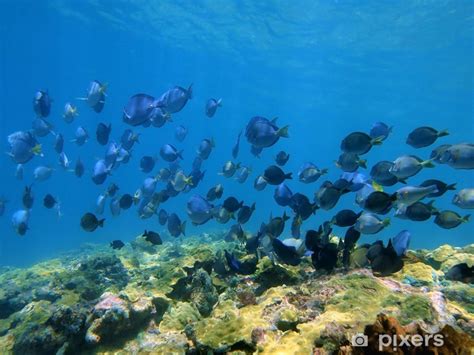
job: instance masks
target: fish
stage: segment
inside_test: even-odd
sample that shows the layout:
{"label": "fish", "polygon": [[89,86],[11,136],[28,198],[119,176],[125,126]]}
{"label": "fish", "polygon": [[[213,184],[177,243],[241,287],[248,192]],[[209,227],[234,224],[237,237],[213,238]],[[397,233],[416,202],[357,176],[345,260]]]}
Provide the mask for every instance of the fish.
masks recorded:
{"label": "fish", "polygon": [[228,211],[231,213],[233,213],[239,210],[243,205],[243,201],[241,201],[239,202],[236,198],[231,196],[231,197],[226,198],[223,203],[223,207]]}
{"label": "fish", "polygon": [[107,145],[108,143],[112,127],[111,123],[107,125],[102,122],[97,125],[96,132],[96,138],[98,143],[103,146]]}
{"label": "fish", "polygon": [[240,139],[242,134],[242,130],[241,130],[238,135],[235,143],[232,149],[232,155],[233,159],[237,159],[239,153],[240,143]]}
{"label": "fish", "polygon": [[236,180],[240,183],[245,183],[245,182],[250,174],[251,174],[252,170],[251,168],[244,166],[242,167],[241,167],[237,174]]}
{"label": "fish", "polygon": [[265,229],[265,233],[273,238],[277,238],[283,233],[285,226],[285,222],[291,218],[285,214],[287,213],[285,211],[282,217],[276,217],[274,218],[271,216],[268,224],[266,224]]}
{"label": "fish", "polygon": [[155,158],[151,156],[143,156],[140,160],[140,170],[144,173],[149,173],[153,170],[155,166],[156,158]]}
{"label": "fish", "polygon": [[147,230],[146,229],[142,235],[142,236],[145,240],[154,245],[162,245],[162,240],[159,234],[155,232]]}
{"label": "fish", "polygon": [[397,201],[397,193],[391,194],[386,193],[381,191],[375,191],[370,193],[365,200],[364,209],[371,212],[380,214],[384,214],[388,213],[391,209],[395,201]]}
{"label": "fish", "polygon": [[275,158],[275,162],[280,166],[284,166],[288,161],[290,157],[290,155],[284,151],[280,151],[276,156]]}
{"label": "fish", "polygon": [[311,259],[312,263],[316,270],[322,269],[330,272],[336,267],[338,258],[337,259],[338,251],[338,246],[333,243],[326,242],[319,246],[311,255]]}
{"label": "fish", "polygon": [[278,205],[285,207],[289,205],[291,201],[293,194],[289,187],[284,183],[280,183],[275,189],[274,196],[273,194],[274,199]]}
{"label": "fish", "polygon": [[400,271],[403,267],[404,263],[400,256],[397,255],[397,253],[392,244],[392,241],[389,239],[387,247],[384,247],[383,242],[381,245],[379,244],[372,245],[369,249],[367,253],[368,258],[373,272],[382,276],[387,276],[393,273]]}
{"label": "fish", "polygon": [[202,171],[198,169],[196,170],[192,170],[189,175],[188,177],[190,180],[190,182],[185,186],[185,190],[186,192],[197,187],[202,180],[204,179],[205,173],[207,171]]}
{"label": "fish", "polygon": [[120,141],[121,145],[122,148],[128,151],[130,151],[136,143],[139,143],[139,134],[135,133],[130,129],[126,129],[122,134]]}
{"label": "fish", "polygon": [[366,166],[367,161],[363,159],[359,159],[361,158],[356,154],[352,153],[343,153],[339,156],[338,160],[335,163],[336,166],[346,172],[352,172],[356,171],[359,167],[363,168],[367,168],[367,164]]}
{"label": "fish", "polygon": [[64,138],[62,134],[61,133],[57,133],[55,137],[54,150],[59,154],[63,151],[64,145]]}
{"label": "fish", "polygon": [[433,144],[438,138],[443,137],[449,135],[449,132],[446,130],[437,131],[437,130],[431,127],[423,126],[424,127],[419,127],[412,131],[408,136],[406,142],[409,145],[415,148],[420,148],[427,147]]}
{"label": "fish", "polygon": [[448,144],[443,144],[445,145],[441,145],[432,150],[431,154],[430,155],[430,159],[435,162],[439,164],[443,164],[444,162],[441,161],[442,158],[444,154],[452,145]]}
{"label": "fish", "polygon": [[173,185],[174,190],[179,192],[184,190],[187,186],[192,186],[193,184],[192,177],[188,176],[185,175],[183,171],[178,171],[175,175],[173,179],[171,181],[172,187]]}
{"label": "fish", "polygon": [[426,197],[431,194],[438,192],[436,185],[432,185],[430,186],[424,187],[406,186],[401,188],[396,191],[396,197],[397,203],[403,204],[408,206]]}
{"label": "fish", "polygon": [[464,209],[474,209],[474,188],[465,188],[456,193],[452,200],[452,203],[458,207]]}
{"label": "fish", "polygon": [[[346,181],[347,182],[344,186],[343,189],[353,191],[351,192],[356,192],[363,188],[366,183],[370,182],[370,179],[365,176],[364,174],[357,172],[347,173],[349,172],[345,172],[343,173],[342,173],[339,180],[338,181],[342,182]],[[375,185],[379,185],[375,182],[371,180],[371,184]]]}
{"label": "fish", "polygon": [[399,179],[404,180],[417,174],[424,168],[433,168],[434,166],[431,160],[424,161],[418,157],[413,155],[404,155],[399,157],[393,162],[393,166],[388,171]]}
{"label": "fish", "polygon": [[260,175],[261,176],[257,176],[254,182],[254,187],[257,191],[261,191],[264,190],[267,185],[267,182],[264,177]]}
{"label": "fish", "polygon": [[33,109],[35,113],[38,117],[45,117],[49,116],[51,108],[52,100],[49,95],[49,94],[48,90],[42,91],[43,90],[38,90],[35,94],[33,101]]}
{"label": "fish", "polygon": [[474,144],[465,143],[453,145],[444,151],[444,152],[440,158],[440,163],[447,164],[451,167],[457,169],[474,169]]}
{"label": "fish", "polygon": [[342,227],[351,227],[356,223],[357,219],[361,216],[362,212],[357,213],[349,209],[345,209],[336,213],[336,215],[331,219],[331,223],[337,226]]}
{"label": "fish", "polygon": [[32,190],[32,185],[30,186],[25,186],[22,196],[22,202],[23,206],[26,210],[30,210],[32,207],[34,203],[34,196]]}
{"label": "fish", "polygon": [[217,222],[221,224],[225,224],[232,218],[234,218],[234,214],[230,212],[225,208],[222,206],[220,206],[215,208],[214,218],[216,221]]}
{"label": "fish", "polygon": [[390,224],[390,219],[388,218],[382,220],[376,215],[369,212],[365,212],[360,215],[355,224],[354,228],[362,234],[375,234],[379,232]]}
{"label": "fish", "polygon": [[445,210],[438,213],[436,213],[436,217],[435,218],[434,223],[444,229],[451,229],[457,227],[462,223],[467,223],[469,220],[470,216],[469,214],[462,217],[457,213],[453,211],[447,210]]}
{"label": "fish", "polygon": [[64,121],[67,123],[72,123],[74,120],[79,114],[76,106],[72,105],[71,103],[67,102],[64,107],[63,116]]}
{"label": "fish", "polygon": [[110,247],[113,249],[117,249],[118,250],[122,249],[125,245],[121,240],[115,240],[110,243]]}
{"label": "fish", "polygon": [[377,183],[383,186],[392,186],[399,182],[406,183],[403,179],[401,180],[390,172],[394,165],[394,163],[389,161],[380,161],[373,165],[370,172],[371,178]]}
{"label": "fish", "polygon": [[233,272],[244,275],[250,275],[254,273],[255,271],[255,266],[253,267],[249,265],[251,264],[244,264],[237,259],[234,255],[230,253],[226,250],[224,250],[224,253],[227,264],[230,270]]}
{"label": "fish", "polygon": [[201,141],[197,151],[198,156],[203,160],[207,160],[212,150],[215,146],[215,143],[213,138],[209,139],[206,138]]}
{"label": "fish", "polygon": [[237,215],[237,220],[239,224],[244,224],[249,221],[254,211],[255,211],[256,205],[254,202],[251,206],[247,206],[245,205],[241,206],[241,207]]}
{"label": "fish", "polygon": [[463,282],[470,285],[474,283],[474,266],[470,266],[469,267],[467,263],[461,263],[453,266],[445,273],[445,277],[447,280],[458,281]]}
{"label": "fish", "polygon": [[125,164],[128,163],[131,157],[131,153],[122,147],[118,146],[113,142],[112,143],[114,144],[110,145],[110,149],[111,148],[115,147],[116,151],[111,154],[116,154],[116,162],[119,163]]}
{"label": "fish", "polygon": [[285,245],[282,241],[275,237],[272,242],[273,249],[278,259],[285,264],[288,264],[294,266],[298,266],[301,262],[301,256],[297,251],[295,247]]}
{"label": "fish", "polygon": [[159,224],[163,226],[167,223],[168,218],[168,214],[165,209],[161,209],[158,214],[158,216]]}
{"label": "fish", "polygon": [[80,126],[76,128],[75,135],[75,139],[71,140],[74,142],[79,146],[80,146],[84,145],[87,141],[89,137],[88,133],[84,127]]}
{"label": "fish", "polygon": [[81,217],[80,225],[82,229],[88,232],[93,232],[99,227],[103,228],[105,220],[106,219],[100,219],[100,220],[92,213],[88,212]]}
{"label": "fish", "polygon": [[119,200],[119,205],[121,209],[126,210],[130,208],[132,206],[134,198],[129,194],[125,194],[121,196]]}
{"label": "fish", "polygon": [[[344,267],[348,267],[350,263],[352,254],[353,254],[353,250],[356,246],[356,244],[360,237],[360,232],[356,230],[353,226],[350,226],[346,231],[344,238],[344,245],[342,258],[342,262]],[[365,259],[365,254],[364,257]]]}
{"label": "fish", "polygon": [[318,204],[310,202],[308,197],[300,193],[295,193],[291,198],[289,205],[295,214],[300,217],[304,220],[308,219],[311,215],[315,213],[318,208]]}
{"label": "fish", "polygon": [[292,173],[286,173],[276,165],[272,165],[268,167],[267,167],[262,175],[268,184],[274,185],[278,185],[282,183],[283,183],[284,180],[288,179],[292,179]]}
{"label": "fish", "polygon": [[58,155],[58,163],[63,169],[67,170],[69,167],[71,163],[71,162],[64,151]]}
{"label": "fish", "polygon": [[222,184],[217,184],[217,185],[209,189],[206,196],[209,201],[213,201],[221,198],[224,190],[224,188]]}
{"label": "fish", "polygon": [[87,103],[95,112],[100,113],[104,106],[106,96],[107,84],[103,84],[97,80],[94,80],[90,82],[86,97],[77,98],[81,100],[88,102]]}
{"label": "fish", "polygon": [[210,203],[207,199],[195,193],[187,202],[187,214],[193,225],[198,226],[196,225],[201,225],[206,223],[213,218],[214,214],[214,205]]}
{"label": "fish", "polygon": [[111,170],[110,168],[103,159],[99,159],[95,164],[93,169],[92,180],[96,185],[100,185],[104,183]]}
{"label": "fish", "polygon": [[368,134],[361,132],[352,132],[343,139],[340,146],[341,150],[346,153],[353,153],[358,155],[362,155],[370,151],[371,147],[377,145],[381,145],[383,141],[382,137],[371,138]]}
{"label": "fish", "polygon": [[145,124],[150,121],[151,116],[153,111],[156,106],[156,100],[153,96],[142,93],[137,94],[129,98],[127,105],[124,107],[123,112],[122,120],[127,124],[133,126],[137,126]]}
{"label": "fish", "polygon": [[182,233],[183,237],[185,235],[186,221],[182,222],[181,221],[177,214],[173,213],[171,213],[168,217],[167,227],[170,234],[174,237],[179,237]]}
{"label": "fish", "polygon": [[120,204],[120,200],[117,198],[112,198],[109,205],[110,211],[112,215],[112,216],[116,216],[120,215],[121,209]]}
{"label": "fish", "polygon": [[22,209],[24,210],[19,210],[14,213],[11,220],[13,226],[17,234],[21,236],[25,235],[27,231],[29,228],[28,226],[30,214],[29,209]]}
{"label": "fish", "polygon": [[[151,112],[149,116],[149,121],[154,127],[159,128],[163,126],[168,122],[172,122],[172,117],[170,113],[166,112],[164,108],[160,107],[154,107]],[[145,128],[148,124],[148,121],[146,121],[142,124]]]}
{"label": "fish", "polygon": [[15,171],[15,178],[18,180],[23,180],[24,172],[24,168],[23,164],[17,164]]}
{"label": "fish", "polygon": [[301,226],[303,221],[301,217],[299,215],[295,215],[292,221],[291,227],[291,231],[292,237],[296,238],[300,238],[301,236]]}
{"label": "fish", "polygon": [[32,132],[18,131],[11,134],[6,138],[10,147],[8,154],[13,160],[16,164],[24,164],[28,162],[35,156],[43,156],[42,149],[41,145],[33,135]]}
{"label": "fish", "polygon": [[449,185],[439,180],[433,179],[429,179],[420,184],[421,187],[428,187],[434,185],[435,185],[438,191],[434,193],[428,195],[425,197],[437,197],[441,196],[446,192],[449,190],[455,190],[456,188],[456,183],[450,184]]}
{"label": "fish", "polygon": [[277,143],[280,138],[289,138],[288,130],[289,126],[285,126],[280,129],[276,124],[277,119],[276,118],[270,121],[266,118],[257,116],[251,118],[246,127],[245,131],[245,135],[249,144],[256,148],[263,148],[270,147]]}
{"label": "fish", "polygon": [[411,239],[411,233],[407,230],[403,230],[397,234],[392,240],[392,244],[393,248],[398,256],[400,257],[406,254],[407,251],[409,247]]}
{"label": "fish", "polygon": [[224,177],[228,178],[232,177],[239,168],[240,168],[241,164],[242,163],[234,163],[231,161],[227,161],[222,168],[222,170],[219,174],[224,176]]}
{"label": "fish", "polygon": [[222,99],[218,99],[210,98],[206,103],[205,109],[205,113],[207,117],[212,118],[215,114],[218,107],[222,107]]}
{"label": "fish", "polygon": [[159,181],[154,177],[148,177],[146,178],[145,178],[142,184],[141,191],[143,196],[149,197],[150,196],[155,192],[157,183]]}
{"label": "fish", "polygon": [[393,129],[393,127],[389,127],[388,125],[383,122],[377,122],[372,125],[369,134],[371,138],[379,138],[383,140],[384,140],[389,136]]}
{"label": "fish", "polygon": [[42,182],[47,180],[51,177],[54,170],[53,168],[46,166],[39,166],[34,169],[33,176],[36,182],[37,181]]}
{"label": "fish", "polygon": [[110,183],[106,190],[106,194],[110,197],[114,197],[115,195],[120,189],[115,183]]}
{"label": "fish", "polygon": [[182,125],[180,125],[175,128],[175,137],[177,141],[182,142],[183,142],[186,137],[188,133],[188,129]]}
{"label": "fish", "polygon": [[119,163],[119,159],[120,147],[113,141],[108,144],[106,152],[104,158],[104,160],[107,166],[111,169],[115,166],[118,161]]}
{"label": "fish", "polygon": [[160,155],[162,159],[168,162],[173,162],[177,160],[178,159],[183,159],[182,154],[183,151],[178,151],[173,145],[169,144],[164,144],[160,149]]}
{"label": "fish", "polygon": [[96,208],[95,212],[100,215],[104,213],[105,205],[106,200],[108,196],[107,194],[102,193],[97,197],[96,204]]}
{"label": "fish", "polygon": [[404,214],[409,220],[414,221],[425,221],[427,220],[437,213],[437,209],[433,205],[434,200],[426,204],[419,201],[407,206],[406,205],[404,210]]}
{"label": "fish", "polygon": [[156,106],[164,108],[167,112],[171,114],[176,113],[182,110],[186,104],[193,96],[193,92],[192,88],[193,84],[192,84],[186,89],[179,86],[175,86],[164,93],[157,101]]}
{"label": "fish", "polygon": [[237,241],[242,242],[246,242],[246,237],[241,225],[239,223],[232,225],[228,232],[227,233],[224,238],[224,240],[230,242]]}
{"label": "fish", "polygon": [[320,169],[314,164],[310,162],[305,162],[300,168],[298,172],[298,177],[300,182],[302,182],[306,184],[312,183],[316,181],[323,175],[327,174],[328,170],[329,169]]}
{"label": "fish", "polygon": [[43,200],[43,206],[48,209],[52,209],[56,204],[57,202],[55,198],[50,194],[46,194]]}
{"label": "fish", "polygon": [[321,186],[319,190],[315,192],[315,199],[320,208],[325,210],[329,210],[336,206],[340,198],[346,191],[339,188],[335,186],[329,181],[325,181]]}
{"label": "fish", "polygon": [[[84,170],[85,170],[84,166],[80,158],[79,157],[76,161],[74,172],[76,176],[80,178],[84,174]],[[64,167],[65,167],[62,163],[61,165]]]}

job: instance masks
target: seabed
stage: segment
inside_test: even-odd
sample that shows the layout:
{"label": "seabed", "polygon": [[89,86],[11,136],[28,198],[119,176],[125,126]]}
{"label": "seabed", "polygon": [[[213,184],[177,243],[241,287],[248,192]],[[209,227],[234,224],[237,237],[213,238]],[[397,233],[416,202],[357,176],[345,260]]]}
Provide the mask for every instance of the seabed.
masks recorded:
{"label": "seabed", "polygon": [[[139,237],[119,251],[104,245],[85,245],[79,250],[25,269],[4,268],[0,270],[0,354],[247,354],[372,354],[379,350],[377,338],[380,334],[403,336],[411,335],[442,334],[445,344],[436,348],[433,342],[417,347],[384,347],[384,353],[401,354],[405,353],[472,354],[474,343],[474,289],[472,284],[446,280],[443,274],[452,266],[459,263],[474,264],[474,244],[460,248],[444,245],[434,250],[408,251],[403,270],[388,277],[375,277],[370,269],[354,264],[347,270],[340,268],[331,274],[315,271],[309,258],[296,267],[272,262],[267,256],[260,259],[247,255],[240,243],[223,241],[222,235],[215,233],[169,241],[154,247]],[[224,256],[224,250],[232,251],[242,262],[255,265],[256,271],[251,275],[238,275],[229,271]],[[353,335],[365,333],[369,347],[351,346]]]}

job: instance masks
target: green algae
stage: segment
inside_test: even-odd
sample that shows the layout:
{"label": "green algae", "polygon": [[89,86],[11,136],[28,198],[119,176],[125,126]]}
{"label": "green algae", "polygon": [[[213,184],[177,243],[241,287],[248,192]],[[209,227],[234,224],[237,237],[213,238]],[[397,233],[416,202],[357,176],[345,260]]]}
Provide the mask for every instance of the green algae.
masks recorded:
{"label": "green algae", "polygon": [[418,321],[422,320],[431,323],[434,319],[434,314],[433,309],[429,300],[423,297],[416,295],[410,295],[402,300],[401,305],[401,315],[400,319],[402,326],[410,323],[413,321]]}

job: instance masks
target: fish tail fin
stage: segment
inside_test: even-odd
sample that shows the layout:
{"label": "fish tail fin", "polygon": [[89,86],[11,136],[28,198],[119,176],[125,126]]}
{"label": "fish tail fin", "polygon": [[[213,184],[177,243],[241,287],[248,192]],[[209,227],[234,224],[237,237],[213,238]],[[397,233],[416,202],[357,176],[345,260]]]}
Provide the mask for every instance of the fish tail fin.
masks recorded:
{"label": "fish tail fin", "polygon": [[215,146],[215,141],[213,137],[212,136],[210,140],[211,146],[212,147],[214,148]]}
{"label": "fish tail fin", "polygon": [[193,83],[191,83],[188,88],[187,91],[187,95],[189,99],[192,99],[193,97]]}
{"label": "fish tail fin", "polygon": [[292,173],[291,172],[286,174],[285,175],[285,179],[292,179]]}
{"label": "fish tail fin", "polygon": [[236,169],[236,170],[241,168],[241,162],[239,162],[235,165]]}
{"label": "fish tail fin", "polygon": [[419,164],[421,164],[423,168],[434,168],[435,166],[432,161],[432,159],[428,159],[428,160],[423,161]]}
{"label": "fish tail fin", "polygon": [[439,131],[437,135],[438,139],[440,137],[443,137],[449,135],[449,131],[446,129]]}
{"label": "fish tail fin", "polygon": [[467,215],[465,215],[464,218],[463,216],[461,220],[463,223],[467,223],[469,220],[471,215],[469,214]]}
{"label": "fish tail fin", "polygon": [[382,136],[378,137],[377,137],[371,140],[371,145],[375,146],[376,145],[382,145],[383,143],[383,141],[384,137]]}
{"label": "fish tail fin", "polygon": [[320,170],[321,175],[324,175],[328,173],[328,168],[325,168]]}
{"label": "fish tail fin", "polygon": [[342,166],[338,161],[334,161],[334,163],[337,168],[341,168]]}
{"label": "fish tail fin", "polygon": [[251,210],[254,211],[256,208],[256,203],[254,202],[251,206]]}
{"label": "fish tail fin", "polygon": [[357,163],[358,163],[359,167],[361,167],[365,169],[367,168],[367,160],[363,159],[359,159]]}
{"label": "fish tail fin", "polygon": [[375,191],[379,191],[382,192],[384,191],[383,186],[378,183],[374,181],[373,180],[371,184]]}
{"label": "fish tail fin", "polygon": [[290,218],[286,213],[286,211],[284,211],[284,213],[282,217],[283,221],[286,221],[290,219]]}
{"label": "fish tail fin", "polygon": [[456,190],[456,187],[457,183],[452,183],[454,184],[450,184],[445,188],[448,190]]}
{"label": "fish tail fin", "polygon": [[182,234],[185,235],[186,223],[186,221],[185,221],[181,223],[180,229]]}
{"label": "fish tail fin", "polygon": [[40,144],[36,144],[32,149],[31,147],[31,152],[35,155],[43,156],[42,149],[42,145]]}
{"label": "fish tail fin", "polygon": [[183,150],[182,150],[178,152],[177,155],[182,161],[183,159],[182,153],[185,151]]}
{"label": "fish tail fin", "polygon": [[277,131],[277,136],[287,138],[289,138],[289,134],[288,132],[289,126],[288,125],[281,128]]}
{"label": "fish tail fin", "polygon": [[185,184],[191,186],[193,186],[193,183],[192,176],[188,176],[190,177],[185,178]]}
{"label": "fish tail fin", "polygon": [[390,225],[390,218],[385,218],[382,222],[385,228],[386,227]]}
{"label": "fish tail fin", "polygon": [[217,105],[218,107],[222,107],[222,98],[219,98],[217,101]]}
{"label": "fish tail fin", "polygon": [[399,182],[403,184],[407,184],[407,183],[405,179],[398,179],[398,183]]}
{"label": "fish tail fin", "polygon": [[104,226],[105,218],[98,220],[98,225],[99,227],[103,227]]}

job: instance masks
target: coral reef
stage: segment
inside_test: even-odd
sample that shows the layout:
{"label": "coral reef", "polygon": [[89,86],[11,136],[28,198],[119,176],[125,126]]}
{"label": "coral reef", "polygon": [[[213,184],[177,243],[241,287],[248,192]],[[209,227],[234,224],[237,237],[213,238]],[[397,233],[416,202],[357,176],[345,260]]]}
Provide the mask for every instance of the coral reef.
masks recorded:
{"label": "coral reef", "polygon": [[[82,250],[23,269],[2,268],[0,275],[0,353],[11,354],[79,353],[112,354],[145,353],[183,354],[187,353],[282,354],[334,353],[347,354],[363,354],[362,348],[350,346],[354,334],[363,333],[368,337],[370,351],[376,351],[376,335],[385,334],[400,337],[441,333],[447,340],[437,353],[467,353],[473,348],[474,322],[474,289],[471,284],[446,279],[445,274],[456,263],[472,263],[474,245],[458,248],[446,245],[434,250],[409,251],[402,270],[390,276],[377,277],[364,267],[364,260],[353,254],[350,269],[337,269],[331,273],[315,271],[307,257],[297,266],[282,265],[264,257],[260,259],[247,255],[239,243],[223,241],[214,235],[204,235],[151,247],[140,237],[132,244],[118,251],[101,246],[86,245]],[[241,275],[231,272],[224,259],[224,250],[230,250],[243,262],[253,265],[255,272],[250,275]],[[435,351],[433,342],[423,347],[414,348],[412,353]],[[409,350],[386,348],[385,353]]]}

